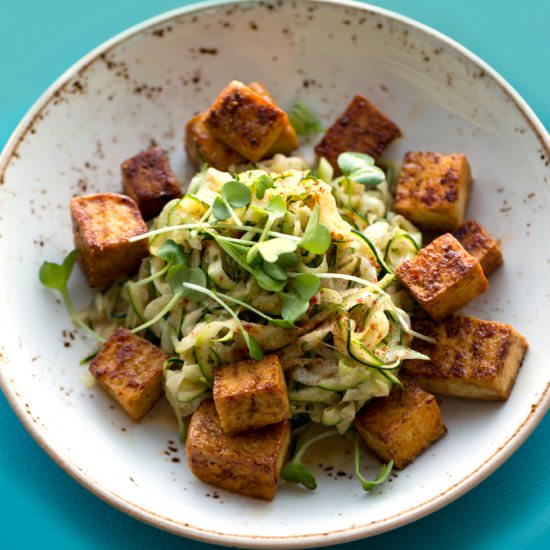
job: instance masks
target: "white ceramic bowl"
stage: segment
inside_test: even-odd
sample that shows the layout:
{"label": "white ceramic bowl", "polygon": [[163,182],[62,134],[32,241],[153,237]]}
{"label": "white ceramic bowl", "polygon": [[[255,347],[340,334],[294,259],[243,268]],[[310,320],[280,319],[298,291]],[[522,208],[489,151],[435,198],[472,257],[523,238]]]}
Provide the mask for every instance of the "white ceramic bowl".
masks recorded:
{"label": "white ceramic bowl", "polygon": [[[432,512],[466,492],[493,471],[523,442],[547,410],[550,357],[545,324],[550,306],[549,249],[549,137],[529,108],[497,74],[465,49],[431,29],[391,13],[361,4],[306,1],[195,6],[163,15],[115,37],[78,62],[45,93],[15,131],[0,159],[0,251],[3,279],[0,307],[5,323],[1,338],[1,383],[10,403],[33,436],[62,467],[97,495],[127,513],[168,531],[210,542],[247,547],[312,546],[348,541],[389,530]],[[182,125],[194,113],[205,108],[230,79],[263,81],[284,107],[298,97],[305,98],[329,124],[356,92],[363,93],[399,124],[406,134],[388,150],[387,156],[398,160],[407,148],[467,153],[476,179],[468,213],[501,239],[506,265],[492,276],[490,290],[469,307],[479,317],[509,322],[527,337],[531,345],[510,400],[504,404],[443,400],[442,409],[450,433],[379,490],[365,495],[351,475],[350,453],[345,449],[319,450],[311,463],[336,466],[331,475],[319,467],[319,489],[311,493],[283,483],[273,503],[260,502],[208,487],[190,475],[169,409],[162,403],[138,425],[130,422],[98,388],[87,388],[82,381],[86,369],[78,363],[93,345],[75,331],[59,301],[38,283],[37,272],[43,259],[60,260],[72,246],[68,201],[73,194],[120,189],[119,163],[154,141],[166,148],[182,181],[190,174],[182,148]],[[82,306],[90,296],[81,277],[73,279],[72,292]]]}

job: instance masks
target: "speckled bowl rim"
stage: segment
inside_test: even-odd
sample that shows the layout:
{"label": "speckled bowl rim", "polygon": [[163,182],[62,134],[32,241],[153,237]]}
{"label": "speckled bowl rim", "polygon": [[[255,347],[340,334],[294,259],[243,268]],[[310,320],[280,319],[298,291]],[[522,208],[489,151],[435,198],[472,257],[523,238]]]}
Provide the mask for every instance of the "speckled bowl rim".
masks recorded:
{"label": "speckled bowl rim", "polygon": [[[25,413],[24,408],[4,372],[0,368],[0,386],[9,403],[27,430],[54,461],[84,487],[117,509],[137,519],[156,527],[175,534],[208,543],[247,548],[312,547],[343,543],[379,534],[400,527],[434,512],[460,497],[481,482],[505,462],[524,442],[543,418],[550,407],[550,381],[537,401],[531,405],[530,412],[507,441],[472,472],[436,496],[389,517],[355,526],[327,532],[311,533],[307,535],[264,536],[258,535],[230,535],[213,530],[207,530],[166,518],[132,503],[95,481],[76,464],[59,454]],[[213,0],[178,8],[148,19],[131,27],[99,45],[64,72],[40,97],[25,115],[8,140],[0,156],[0,184],[3,183],[5,172],[21,143],[32,128],[35,121],[49,104],[71,79],[80,74],[100,56],[134,36],[162,23],[181,16],[234,4],[259,4],[258,0],[231,1]],[[515,89],[490,66],[469,50],[452,39],[428,26],[389,10],[368,4],[346,0],[316,0],[321,4],[349,7],[388,18],[411,27],[441,42],[477,66],[510,98],[537,138],[547,157],[550,157],[550,136],[536,115]]]}

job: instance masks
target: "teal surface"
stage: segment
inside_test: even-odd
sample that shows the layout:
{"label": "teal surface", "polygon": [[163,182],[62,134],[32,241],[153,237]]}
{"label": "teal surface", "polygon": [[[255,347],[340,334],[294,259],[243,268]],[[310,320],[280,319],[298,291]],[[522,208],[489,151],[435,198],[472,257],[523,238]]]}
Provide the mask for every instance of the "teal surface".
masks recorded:
{"label": "teal surface", "polygon": [[[51,548],[64,549],[143,549],[148,548],[208,550],[212,546],[167,534],[124,515],[92,495],[74,481],[49,458],[28,434],[0,393],[0,549]],[[347,550],[372,549],[424,548],[501,550],[550,548],[550,415],[547,416],[525,444],[496,472],[467,495],[428,517],[394,531],[365,540],[336,547]],[[65,0],[2,2],[0,42],[0,145],[4,144],[18,122],[48,85],[85,53],[116,33],[151,16],[187,3],[173,0],[100,0],[78,2]],[[491,65],[509,81],[532,107],[546,127],[550,128],[550,3],[544,0],[502,1],[464,0],[449,3],[438,0],[381,0],[373,3],[421,21],[456,39]]]}

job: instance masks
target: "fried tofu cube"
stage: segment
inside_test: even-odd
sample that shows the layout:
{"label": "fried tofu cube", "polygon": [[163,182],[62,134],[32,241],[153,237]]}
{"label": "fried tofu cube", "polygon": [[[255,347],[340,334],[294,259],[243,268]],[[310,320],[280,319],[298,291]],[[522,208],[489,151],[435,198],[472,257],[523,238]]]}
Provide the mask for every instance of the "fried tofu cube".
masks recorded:
{"label": "fried tofu cube", "polygon": [[327,131],[322,139],[315,147],[315,152],[318,157],[325,157],[338,175],[340,171],[337,162],[338,157],[341,153],[350,151],[367,154],[377,159],[394,139],[402,135],[399,127],[374,106],[370,101],[361,95],[356,95],[343,112]]}
{"label": "fried tofu cube", "polygon": [[270,100],[254,91],[239,81],[232,81],[225,88],[207,111],[204,122],[211,132],[218,138],[252,162],[256,162],[265,156],[274,144],[281,133],[285,124],[285,113]]}
{"label": "fried tofu cube", "polygon": [[426,390],[438,394],[472,399],[495,400],[506,400],[510,394],[528,346],[527,340],[510,325],[493,321],[488,321],[466,316],[453,315],[441,323],[435,323],[426,317],[414,320],[414,329],[422,334],[436,339],[434,344],[418,339],[413,340],[412,348],[429,356],[431,360],[404,360],[403,368]]}
{"label": "fried tofu cube", "polygon": [[447,155],[431,152],[414,151],[406,153],[404,159],[397,184],[394,210],[406,217],[423,230],[437,232],[454,231],[463,223],[470,192],[472,179],[469,164],[465,155],[461,154],[451,154]]}
{"label": "fried tofu cube", "polygon": [[175,198],[179,198],[182,194],[173,172],[167,155],[164,150],[158,147],[153,147],[126,160],[122,163],[121,168],[123,191],[135,201],[144,219],[148,219],[157,215],[166,203]]}
{"label": "fried tofu cube", "polygon": [[459,227],[453,234],[467,252],[478,259],[487,278],[488,276],[503,263],[503,257],[498,243],[494,240],[480,223],[474,220],[469,220]]}
{"label": "fried tofu cube", "polygon": [[355,420],[356,428],[368,447],[383,461],[393,460],[396,468],[401,469],[411,463],[420,453],[445,434],[446,430],[436,398],[422,389],[411,378],[400,376],[405,389],[394,386],[388,396],[376,398],[371,401],[360,411]]}
{"label": "fried tofu cube", "polygon": [[148,243],[146,239],[130,243],[129,238],[145,233],[147,227],[134,200],[125,195],[110,193],[99,193],[74,197],[69,201],[73,227],[74,245],[80,251],[79,258],[90,287],[101,287],[112,281],[121,275],[133,272],[139,267],[141,259],[148,254]]}
{"label": "fried tofu cube", "polygon": [[445,233],[421,249],[415,258],[403,261],[397,268],[395,272],[399,280],[409,291],[427,313],[435,320],[441,320],[457,311],[483,292],[488,288],[488,282],[478,259],[467,253],[457,240],[450,233]]}
{"label": "fried tofu cube", "polygon": [[[268,151],[265,156],[269,158],[278,153],[285,155],[289,155],[294,150],[298,148],[298,142],[296,133],[289,120],[288,115],[284,112],[284,125],[280,135],[272,146]],[[264,85],[260,82],[251,82],[248,86],[254,91],[269,100],[273,101],[273,97]]]}
{"label": "fried tofu cube", "polygon": [[287,419],[290,415],[288,398],[283,370],[277,355],[270,355],[259,361],[251,360],[246,360],[214,369],[213,398],[222,428],[225,434],[230,434],[251,429],[255,429]]}
{"label": "fried tofu cube", "polygon": [[214,136],[204,122],[207,113],[202,113],[195,116],[188,121],[185,131],[185,150],[190,161],[198,171],[201,167],[203,162],[219,170],[226,171],[233,165],[243,164],[248,161],[242,155]]}
{"label": "fried tofu cube", "polygon": [[240,494],[267,500],[273,499],[284,463],[286,459],[291,439],[290,421],[286,420],[255,430],[251,430],[230,436],[224,433],[212,400],[203,400],[191,418],[187,433],[186,454],[189,466],[194,475],[203,482]]}
{"label": "fried tofu cube", "polygon": [[96,379],[99,385],[135,420],[140,420],[162,396],[163,365],[168,357],[162,350],[148,341],[132,333],[124,328],[118,328],[105,344],[90,364],[89,370]]}

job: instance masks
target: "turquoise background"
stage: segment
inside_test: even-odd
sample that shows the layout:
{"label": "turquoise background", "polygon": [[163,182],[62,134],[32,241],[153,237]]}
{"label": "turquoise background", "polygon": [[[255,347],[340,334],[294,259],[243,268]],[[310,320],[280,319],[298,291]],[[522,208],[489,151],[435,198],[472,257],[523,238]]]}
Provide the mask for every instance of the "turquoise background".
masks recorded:
{"label": "turquoise background", "polygon": [[[176,537],[127,517],[86,491],[54,463],[31,438],[0,393],[0,548],[113,549],[140,549],[149,548],[207,550],[213,546]],[[550,418],[548,414],[529,439],[504,466],[467,495],[428,517],[394,531],[365,540],[336,547],[345,550],[370,549],[423,548],[504,550],[550,548]],[[20,119],[44,90],[63,72],[83,55],[106,39],[143,19],[188,3],[171,0],[97,0],[93,2],[21,0],[2,4],[0,40],[0,144],[4,144]],[[404,14],[431,26],[457,40],[489,63],[508,80],[532,107],[546,127],[550,127],[550,18],[550,3],[544,0],[502,1],[460,0],[448,3],[436,0],[380,0],[375,4]]]}

